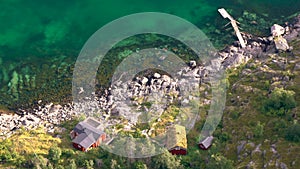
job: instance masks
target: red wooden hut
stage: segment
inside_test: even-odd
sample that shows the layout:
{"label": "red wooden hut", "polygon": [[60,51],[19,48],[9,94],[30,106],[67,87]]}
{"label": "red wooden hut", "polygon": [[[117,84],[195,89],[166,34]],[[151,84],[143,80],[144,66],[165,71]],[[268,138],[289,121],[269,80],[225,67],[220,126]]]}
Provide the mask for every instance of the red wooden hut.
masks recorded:
{"label": "red wooden hut", "polygon": [[74,147],[82,151],[88,151],[90,148],[97,147],[106,139],[106,134],[102,131],[100,129],[100,122],[90,117],[85,120],[81,122],[80,121],[70,133],[72,140],[73,138],[72,143]]}

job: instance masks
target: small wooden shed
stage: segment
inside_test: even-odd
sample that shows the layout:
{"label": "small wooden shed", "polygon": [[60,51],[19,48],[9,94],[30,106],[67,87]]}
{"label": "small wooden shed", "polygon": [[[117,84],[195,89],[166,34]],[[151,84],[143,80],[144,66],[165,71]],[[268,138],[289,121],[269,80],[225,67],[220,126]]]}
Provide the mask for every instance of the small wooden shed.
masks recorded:
{"label": "small wooden shed", "polygon": [[213,139],[213,136],[209,136],[207,137],[198,143],[200,149],[205,150],[209,149],[211,147]]}

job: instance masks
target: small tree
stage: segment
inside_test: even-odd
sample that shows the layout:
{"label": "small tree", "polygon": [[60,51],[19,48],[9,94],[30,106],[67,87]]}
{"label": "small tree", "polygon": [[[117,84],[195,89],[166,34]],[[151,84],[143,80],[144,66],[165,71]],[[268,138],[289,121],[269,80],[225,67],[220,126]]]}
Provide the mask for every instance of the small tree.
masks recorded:
{"label": "small tree", "polygon": [[263,105],[262,108],[262,112],[267,114],[268,115],[274,115],[281,116],[285,115],[288,111],[296,107],[296,102],[294,98],[295,93],[294,91],[286,90],[282,88],[275,88],[272,93],[271,93],[269,98],[265,100]]}
{"label": "small tree", "polygon": [[57,169],[66,169],[61,165],[56,166],[58,167],[54,167]]}
{"label": "small tree", "polygon": [[86,169],[93,169],[94,167],[94,161],[92,160],[85,160],[85,165]]}
{"label": "small tree", "polygon": [[257,123],[257,124],[254,129],[254,137],[260,138],[259,137],[263,136],[264,126],[264,124],[261,124],[259,120]]}
{"label": "small tree", "polygon": [[40,155],[38,156],[34,156],[33,160],[32,161],[35,169],[48,169],[49,167],[48,168],[49,164],[47,163],[49,163],[47,159]]}
{"label": "small tree", "polygon": [[49,160],[56,163],[58,162],[62,154],[62,152],[60,148],[58,147],[52,147],[49,149],[48,156]]}
{"label": "small tree", "polygon": [[66,158],[70,158],[71,157],[75,154],[73,150],[71,149],[63,149],[62,152],[62,156]]}
{"label": "small tree", "polygon": [[122,168],[121,167],[118,163],[118,161],[114,159],[111,159],[111,165],[110,163],[111,167],[111,168],[118,169]]}
{"label": "small tree", "polygon": [[152,158],[152,166],[153,168],[164,169],[179,169],[184,167],[181,164],[179,159],[176,159],[178,158],[167,151],[163,153],[163,154],[155,156],[156,157]]}
{"label": "small tree", "polygon": [[147,165],[142,162],[143,161],[138,161],[134,163],[134,169],[147,169]]}
{"label": "small tree", "polygon": [[213,154],[210,159],[208,165],[207,163],[206,168],[213,169],[234,169],[233,164],[233,162],[232,161],[227,159],[227,158],[219,154]]}
{"label": "small tree", "polygon": [[70,169],[77,169],[77,167],[76,163],[74,159],[71,159],[69,162],[69,166],[65,168]]}
{"label": "small tree", "polygon": [[4,162],[10,161],[12,158],[12,156],[10,151],[6,145],[4,145],[2,144],[4,143],[0,144],[0,161],[1,163]]}
{"label": "small tree", "polygon": [[286,121],[282,119],[279,119],[275,121],[274,124],[273,130],[277,132],[279,132],[285,130],[286,130],[287,126],[287,125]]}

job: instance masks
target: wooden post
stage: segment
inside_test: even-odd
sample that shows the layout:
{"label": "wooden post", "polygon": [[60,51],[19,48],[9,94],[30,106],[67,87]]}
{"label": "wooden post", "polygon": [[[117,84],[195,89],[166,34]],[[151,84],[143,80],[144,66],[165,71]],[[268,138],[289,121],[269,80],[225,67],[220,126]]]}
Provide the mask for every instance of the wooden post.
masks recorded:
{"label": "wooden post", "polygon": [[224,8],[220,8],[219,10],[218,8],[218,12],[222,15],[223,18],[228,18],[230,20],[232,27],[233,27],[236,34],[240,43],[242,48],[245,48],[246,46],[246,45],[239,30],[237,25],[237,21],[231,17],[228,13]]}

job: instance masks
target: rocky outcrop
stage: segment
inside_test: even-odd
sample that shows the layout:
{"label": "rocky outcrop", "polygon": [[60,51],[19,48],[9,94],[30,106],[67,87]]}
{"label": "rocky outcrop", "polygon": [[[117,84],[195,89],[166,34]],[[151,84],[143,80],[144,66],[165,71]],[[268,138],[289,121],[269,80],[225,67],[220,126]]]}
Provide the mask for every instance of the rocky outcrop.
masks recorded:
{"label": "rocky outcrop", "polygon": [[39,101],[39,105],[36,109],[26,110],[18,109],[17,113],[11,114],[0,114],[0,137],[8,137],[12,134],[18,129],[22,128],[29,129],[33,129],[42,126],[44,126],[48,132],[54,132],[54,128],[55,128],[57,124],[59,124],[64,121],[69,120],[71,120],[74,115],[73,109],[71,104],[68,104],[63,106],[59,105],[55,105],[52,103],[44,105],[43,106],[41,101]]}

